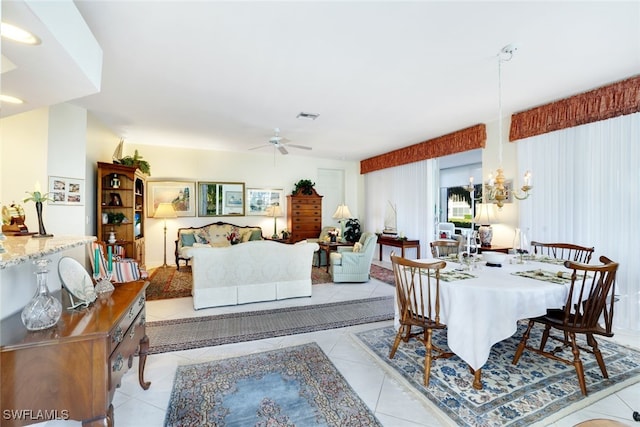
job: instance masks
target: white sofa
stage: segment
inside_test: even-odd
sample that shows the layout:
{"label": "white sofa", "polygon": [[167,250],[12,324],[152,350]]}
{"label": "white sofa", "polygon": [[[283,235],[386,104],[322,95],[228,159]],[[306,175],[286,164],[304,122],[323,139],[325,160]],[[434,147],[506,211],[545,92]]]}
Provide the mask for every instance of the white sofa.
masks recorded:
{"label": "white sofa", "polygon": [[187,250],[192,262],[193,284],[192,292],[194,309],[204,308],[307,296],[311,296],[312,292],[311,274],[313,255],[319,248],[318,244],[304,241],[292,245],[266,240],[257,240],[226,247],[195,247]]}

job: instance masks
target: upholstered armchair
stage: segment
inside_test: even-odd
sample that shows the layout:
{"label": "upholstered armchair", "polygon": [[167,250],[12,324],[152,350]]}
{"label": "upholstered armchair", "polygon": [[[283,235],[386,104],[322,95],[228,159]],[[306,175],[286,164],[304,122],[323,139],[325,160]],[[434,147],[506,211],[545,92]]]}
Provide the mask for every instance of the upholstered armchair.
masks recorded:
{"label": "upholstered armchair", "polygon": [[[125,258],[125,252],[123,247],[115,245],[114,249],[112,265],[112,273],[111,282],[116,283],[123,283],[148,278],[148,274],[145,270],[140,268],[138,263],[134,259]],[[99,248],[98,255],[98,267],[101,277],[106,277],[108,266],[108,259],[106,255],[106,244],[101,241],[91,242],[90,249],[90,261],[93,272],[95,268],[95,250]]]}
{"label": "upholstered armchair", "polygon": [[377,241],[377,236],[369,232],[364,232],[359,241],[355,243],[353,247],[346,246],[337,248],[337,251],[330,254],[331,274],[334,282],[367,282],[370,278],[370,268],[374,253]]}

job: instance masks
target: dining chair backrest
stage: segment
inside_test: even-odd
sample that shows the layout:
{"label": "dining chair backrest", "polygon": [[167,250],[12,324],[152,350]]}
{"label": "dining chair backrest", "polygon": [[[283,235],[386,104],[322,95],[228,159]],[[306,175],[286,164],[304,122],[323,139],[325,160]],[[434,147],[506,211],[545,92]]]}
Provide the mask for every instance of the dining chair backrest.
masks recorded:
{"label": "dining chair backrest", "polygon": [[432,327],[437,328],[442,328],[446,325],[440,323],[440,270],[446,266],[446,262],[439,260],[435,260],[431,262],[423,262],[395,256],[392,252],[391,257],[395,282],[397,301],[401,324]]}
{"label": "dining chair backrest", "polygon": [[[616,275],[619,264],[612,261],[606,257],[600,256],[601,265],[592,265],[570,261],[565,261],[565,267],[572,270],[570,290],[565,304],[563,320],[563,326],[569,328],[575,332],[586,333],[594,333],[607,336],[613,336],[612,330],[613,312],[615,297],[615,283]],[[604,324],[604,330],[598,322],[602,317]]]}
{"label": "dining chair backrest", "polygon": [[535,241],[531,241],[531,246],[535,255],[549,256],[553,258],[588,264],[590,261],[594,251],[594,247],[588,247],[567,243],[543,243]]}
{"label": "dining chair backrest", "polygon": [[434,258],[448,257],[449,255],[458,254],[460,251],[460,245],[459,241],[455,240],[438,240],[430,242],[431,253]]}

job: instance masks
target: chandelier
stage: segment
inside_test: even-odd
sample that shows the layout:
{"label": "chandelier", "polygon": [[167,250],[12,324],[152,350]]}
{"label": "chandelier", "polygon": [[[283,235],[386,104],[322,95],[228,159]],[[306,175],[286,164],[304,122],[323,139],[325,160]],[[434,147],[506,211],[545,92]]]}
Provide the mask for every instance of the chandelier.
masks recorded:
{"label": "chandelier", "polygon": [[531,182],[531,171],[526,171],[523,178],[523,184],[519,192],[512,191],[506,184],[506,180],[503,172],[502,165],[503,125],[502,127],[502,84],[501,67],[503,62],[510,61],[518,48],[517,45],[509,44],[501,49],[497,56],[498,60],[498,108],[499,112],[498,117],[499,143],[499,166],[497,169],[495,179],[491,173],[488,180],[485,184],[485,190],[489,200],[493,200],[500,210],[509,197],[511,192],[513,197],[519,200],[523,200],[529,197],[532,189]]}

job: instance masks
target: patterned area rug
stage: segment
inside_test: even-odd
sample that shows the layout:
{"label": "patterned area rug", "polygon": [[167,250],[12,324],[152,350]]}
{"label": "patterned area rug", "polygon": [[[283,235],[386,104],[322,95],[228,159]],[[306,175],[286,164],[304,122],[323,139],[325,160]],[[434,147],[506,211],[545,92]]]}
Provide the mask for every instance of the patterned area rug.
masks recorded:
{"label": "patterned area rug", "polygon": [[192,365],[178,367],[165,419],[165,426],[312,426],[381,426],[377,419],[355,393],[316,343],[303,345],[227,359]]}
{"label": "patterned area rug", "polygon": [[[407,384],[432,407],[438,410],[457,426],[519,426],[546,425],[640,380],[640,352],[603,340],[598,340],[610,379],[603,379],[594,356],[581,353],[584,366],[588,397],[581,394],[574,368],[526,351],[515,366],[511,364],[515,350],[526,325],[522,323],[514,336],[493,346],[487,363],[482,370],[483,391],[471,388],[473,378],[466,363],[457,357],[436,360],[432,365],[429,388],[424,388],[423,381],[425,346],[415,340],[400,345],[393,360],[388,355],[395,336],[393,327],[380,328],[355,334],[356,340],[373,355],[376,360],[397,378]],[[433,331],[434,344],[446,349],[446,331]],[[542,327],[532,330],[530,342],[539,344]]]}
{"label": "patterned area rug", "polygon": [[149,285],[146,290],[146,297],[147,301],[154,300],[176,298],[187,297],[191,296],[192,278],[191,266],[181,266],[180,272],[173,266],[169,266],[165,268],[159,267],[151,270],[149,276]]}
{"label": "patterned area rug", "polygon": [[218,345],[331,329],[392,319],[394,314],[394,298],[390,296],[362,299],[314,305],[265,310],[151,322],[147,322],[146,329],[150,343],[149,354],[183,350]]}
{"label": "patterned area rug", "polygon": [[[149,285],[146,291],[146,296],[148,301],[154,300],[187,297],[191,296],[192,278],[191,266],[181,266],[180,271],[176,270],[172,265],[166,268],[158,267],[150,271]],[[393,271],[375,265],[371,265],[371,277],[392,285],[394,284]],[[313,284],[332,283],[331,275],[326,271],[326,267],[312,267],[311,279]]]}

